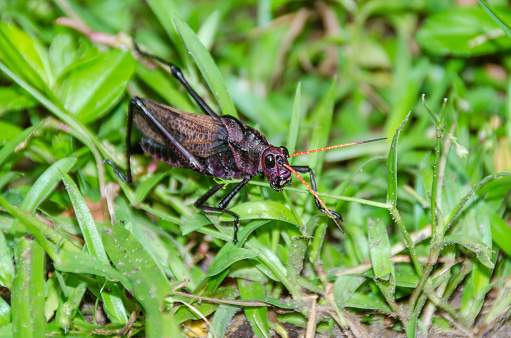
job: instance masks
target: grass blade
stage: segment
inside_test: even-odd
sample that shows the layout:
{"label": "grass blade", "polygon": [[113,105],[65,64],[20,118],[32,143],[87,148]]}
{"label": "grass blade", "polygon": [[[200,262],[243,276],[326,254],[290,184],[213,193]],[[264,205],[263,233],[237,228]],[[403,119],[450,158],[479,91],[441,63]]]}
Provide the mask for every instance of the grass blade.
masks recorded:
{"label": "grass blade", "polygon": [[218,103],[222,114],[238,117],[237,112],[229,95],[221,74],[209,53],[189,26],[172,11],[172,18],[178,30],[190,53],[202,74]]}
{"label": "grass blade", "polygon": [[408,120],[410,114],[409,112],[394,135],[388,157],[388,183],[387,200],[387,204],[391,205],[395,208],[397,205],[397,157],[398,139],[404,125]]}

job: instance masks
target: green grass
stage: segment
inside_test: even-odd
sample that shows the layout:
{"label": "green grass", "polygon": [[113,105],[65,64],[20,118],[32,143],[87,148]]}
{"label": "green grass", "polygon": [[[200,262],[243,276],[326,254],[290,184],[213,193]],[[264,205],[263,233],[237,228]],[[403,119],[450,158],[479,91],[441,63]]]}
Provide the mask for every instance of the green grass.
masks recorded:
{"label": "green grass", "polygon": [[[287,338],[287,324],[334,336],[386,330],[412,337],[421,334],[477,335],[490,332],[509,319],[511,281],[511,109],[509,91],[510,10],[499,0],[461,8],[452,1],[379,1],[314,3],[258,0],[242,2],[104,1],[26,1],[0,1],[0,287],[0,332],[2,336],[123,336],[174,337],[186,335],[221,337],[229,334],[234,315],[242,315],[259,338],[274,332]],[[312,196],[298,181],[281,193],[273,191],[266,179],[254,178],[230,204],[229,209],[240,215],[239,244],[232,243],[232,219],[229,215],[203,214],[192,203],[216,183],[213,178],[154,161],[143,153],[132,156],[134,187],[122,182],[102,160],[108,159],[125,169],[125,144],[128,101],[133,96],[149,98],[193,113],[202,113],[165,67],[133,54],[132,36],[145,49],[180,66],[193,87],[217,113],[235,115],[264,134],[273,145],[285,145],[293,152],[381,137],[389,140],[292,158],[292,165],[309,165],[314,171],[320,197],[343,217],[344,236],[328,217],[316,210]],[[215,206],[237,181],[215,181],[227,184],[207,204]],[[134,143],[141,137],[134,131]]]}

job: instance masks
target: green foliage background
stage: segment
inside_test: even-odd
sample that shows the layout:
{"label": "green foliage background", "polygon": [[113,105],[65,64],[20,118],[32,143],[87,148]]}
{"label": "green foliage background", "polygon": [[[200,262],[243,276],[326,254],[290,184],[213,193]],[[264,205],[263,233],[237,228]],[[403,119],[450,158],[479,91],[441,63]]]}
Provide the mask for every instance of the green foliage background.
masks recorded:
{"label": "green foliage background", "polygon": [[[320,2],[268,1],[143,1],[0,0],[0,287],[0,334],[28,337],[130,335],[157,337],[191,334],[223,337],[235,313],[243,313],[256,336],[269,336],[271,330],[286,338],[290,324],[333,335],[381,333],[382,327],[411,336],[421,333],[486,334],[508,319],[511,302],[511,235],[510,224],[511,116],[510,86],[511,12],[503,0],[462,5],[455,1],[342,1]],[[242,219],[238,245],[232,242],[232,218],[198,212],[192,203],[214,184],[213,179],[136,154],[131,160],[136,184],[131,189],[102,163],[107,158],[124,168],[127,106],[130,96],[146,97],[191,112],[201,112],[166,68],[133,54],[132,36],[145,49],[180,66],[193,87],[218,113],[234,115],[262,132],[273,145],[285,145],[293,152],[380,137],[390,140],[293,158],[292,164],[314,168],[319,194],[329,207],[343,215],[345,236],[315,208],[313,199],[299,182],[282,193],[274,192],[265,180],[255,178],[229,206]],[[223,189],[207,203],[217,203],[228,190]],[[211,326],[197,326],[207,318]]]}

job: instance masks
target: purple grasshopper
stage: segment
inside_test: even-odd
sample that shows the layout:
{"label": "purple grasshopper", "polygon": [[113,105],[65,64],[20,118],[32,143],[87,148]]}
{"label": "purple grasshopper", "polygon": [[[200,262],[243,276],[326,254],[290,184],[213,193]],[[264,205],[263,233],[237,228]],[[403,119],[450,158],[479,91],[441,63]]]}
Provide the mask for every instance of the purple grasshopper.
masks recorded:
{"label": "purple grasshopper", "polygon": [[[337,220],[343,221],[339,214],[328,209],[316,193],[316,184],[313,172],[309,166],[290,166],[287,159],[293,156],[356,144],[378,141],[385,138],[345,144],[290,155],[284,146],[276,147],[270,144],[264,135],[255,129],[245,125],[236,118],[229,115],[219,116],[210,108],[188,83],[178,67],[158,57],[141,51],[135,43],[135,48],[139,54],[158,61],[170,67],[172,75],[181,83],[206,115],[190,113],[146,99],[135,97],[130,100],[129,105],[126,141],[127,153],[127,172],[126,176],[110,159],[103,162],[110,164],[120,179],[132,186],[133,184],[130,162],[131,150],[131,131],[133,124],[142,133],[141,146],[144,152],[159,160],[174,166],[191,169],[201,174],[226,179],[243,179],[219,202],[218,207],[204,206],[205,202],[225,185],[222,184],[215,185],[194,203],[195,207],[207,212],[219,212],[231,215],[234,219],[234,235],[233,240],[236,244],[239,224],[239,215],[227,209],[228,204],[239,191],[257,174],[265,175],[274,191],[282,191],[285,186],[291,184],[291,171],[295,174],[307,187],[315,197],[315,203],[317,208],[331,217],[338,227],[342,230]],[[310,174],[312,188],[299,176],[297,172]]]}

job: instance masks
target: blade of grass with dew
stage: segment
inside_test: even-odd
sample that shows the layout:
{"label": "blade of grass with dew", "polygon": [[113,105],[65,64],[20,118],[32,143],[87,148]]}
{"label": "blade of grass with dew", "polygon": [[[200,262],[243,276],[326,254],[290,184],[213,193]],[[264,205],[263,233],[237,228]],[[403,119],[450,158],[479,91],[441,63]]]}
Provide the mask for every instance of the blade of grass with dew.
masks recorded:
{"label": "blade of grass with dew", "polygon": [[[169,283],[167,279],[158,268],[156,264],[135,237],[120,224],[116,223],[111,227],[106,227],[101,230],[102,237],[105,244],[105,248],[110,258],[117,270],[124,274],[128,279],[132,283],[133,287],[130,291],[137,300],[142,306],[146,315],[146,335],[156,337],[176,337],[182,335],[173,319],[164,321],[162,311],[160,310],[163,304],[163,299],[171,290]],[[132,262],[137,262],[137,268],[133,269]]]}
{"label": "blade of grass with dew", "polygon": [[55,247],[58,245],[61,249],[71,251],[79,251],[80,249],[73,243],[63,236],[57,231],[38,219],[33,215],[13,206],[13,205],[8,202],[0,194],[0,205],[10,214],[19,221],[35,236],[39,243],[41,243],[53,260],[58,260],[58,257],[55,253]]}
{"label": "blade of grass with dew", "polygon": [[[67,173],[76,163],[77,159],[73,157],[64,158],[51,165],[36,181],[32,186],[20,205],[20,208],[28,212],[33,213],[42,202],[47,199],[49,195],[53,193],[56,187],[60,183],[61,177],[61,172]],[[16,221],[11,228],[10,233],[12,234],[22,229],[18,229],[18,224]]]}
{"label": "blade of grass with dew", "polygon": [[398,139],[404,125],[408,120],[410,113],[408,113],[398,129],[395,133],[391,144],[391,148],[389,152],[388,159],[388,181],[387,204],[388,204],[395,208],[397,205],[397,158]]}
{"label": "blade of grass with dew", "polygon": [[87,291],[88,283],[83,280],[83,275],[79,277],[74,274],[70,274],[65,277],[61,275],[60,279],[63,292],[67,299],[59,307],[56,314],[56,322],[59,327],[64,330],[69,330],[75,318],[75,312],[82,302],[84,296]]}
{"label": "blade of grass with dew", "polygon": [[228,93],[220,72],[214,62],[211,56],[190,27],[172,11],[172,19],[177,28],[191,55],[196,63],[207,83],[218,103],[221,110],[222,114],[238,117],[237,112],[231,99]]}
{"label": "blade of grass with dew", "polygon": [[15,249],[15,254],[16,272],[11,293],[11,305],[14,310],[12,319],[13,327],[13,332],[22,337],[41,337],[45,336],[46,320],[44,314],[44,290],[45,286],[44,277],[44,265],[45,257],[44,252],[39,244],[33,239],[26,237],[21,237]]}
{"label": "blade of grass with dew", "polygon": [[[269,337],[268,308],[266,307],[244,307],[245,315],[247,319],[251,324],[254,334],[260,337]],[[257,298],[262,297],[266,297],[264,287],[260,283],[242,280],[238,279],[238,287],[240,292],[240,296],[242,300],[248,300]]]}
{"label": "blade of grass with dew", "polygon": [[391,250],[390,243],[384,222],[382,220],[369,218],[368,223],[368,231],[369,247],[373,272],[374,272],[374,281],[377,285],[387,301],[389,305],[393,310],[397,310],[394,295],[396,286],[394,265],[391,258]]}
{"label": "blade of grass with dew", "polygon": [[133,197],[133,205],[137,205],[144,201],[147,196],[158,183],[166,176],[170,174],[170,172],[164,172],[166,173],[161,173],[154,175],[149,174],[140,179],[140,181],[137,186],[135,193]]}
{"label": "blade of grass with dew", "polygon": [[[102,264],[108,266],[109,260],[100,235],[88,206],[75,183],[68,174],[62,173],[62,179],[72,203],[74,211],[87,247],[88,253]],[[104,290],[101,293],[106,311],[112,321],[116,323],[127,323],[129,315],[125,307],[121,298],[121,291],[118,283],[110,286],[109,290]],[[98,278],[98,286],[105,282],[102,278]]]}
{"label": "blade of grass with dew", "polygon": [[[211,321],[213,331],[217,334],[217,337],[224,337],[226,334],[228,326],[235,314],[239,309],[239,307],[232,305],[225,304],[221,304],[215,312]],[[211,331],[208,334],[208,338],[214,338],[214,337]]]}
{"label": "blade of grass with dew", "polygon": [[237,262],[245,259],[249,259],[257,257],[258,253],[252,250],[241,248],[230,248],[227,250],[225,250],[226,246],[224,246],[218,253],[209,267],[208,276],[213,276],[218,274],[224,270],[228,268],[233,264]]}

